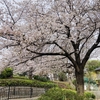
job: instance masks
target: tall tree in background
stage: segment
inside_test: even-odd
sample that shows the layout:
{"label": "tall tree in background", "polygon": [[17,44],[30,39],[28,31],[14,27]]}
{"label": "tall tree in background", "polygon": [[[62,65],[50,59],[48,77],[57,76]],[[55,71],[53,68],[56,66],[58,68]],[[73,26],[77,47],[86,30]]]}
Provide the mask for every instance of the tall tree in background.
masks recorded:
{"label": "tall tree in background", "polygon": [[[21,6],[17,6],[17,10],[16,8],[10,9],[11,5],[9,7],[9,3],[5,0],[3,0],[3,4],[4,4],[8,13],[5,15],[0,17],[2,20],[2,30],[1,35],[2,37],[7,39],[12,40],[10,44],[5,46],[7,47],[16,46],[17,51],[20,50],[20,53],[18,55],[21,60],[20,60],[19,64],[24,63],[25,63],[30,60],[33,60],[38,57],[41,57],[45,60],[48,56],[56,56],[57,58],[64,59],[65,64],[67,59],[69,59],[69,61],[74,68],[75,69],[75,73],[77,85],[77,93],[81,96],[84,92],[84,82],[83,78],[84,74],[84,68],[91,54],[95,49],[100,47],[99,42],[100,44],[100,4],[99,0],[92,0],[94,1],[88,0],[45,0],[41,2],[41,0],[38,1],[40,2],[33,2],[30,0],[28,3],[27,1],[20,3],[16,4]],[[38,58],[38,63],[40,60],[40,58]],[[20,10],[20,13],[17,12]],[[1,15],[3,14],[2,12]],[[5,29],[6,26],[6,31]]]}

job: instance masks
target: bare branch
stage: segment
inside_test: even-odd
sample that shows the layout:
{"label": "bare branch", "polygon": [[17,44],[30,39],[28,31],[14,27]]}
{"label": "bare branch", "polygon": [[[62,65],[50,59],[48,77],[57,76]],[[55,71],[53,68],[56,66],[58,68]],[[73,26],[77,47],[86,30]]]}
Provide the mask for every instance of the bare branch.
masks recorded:
{"label": "bare branch", "polygon": [[8,11],[11,18],[13,22],[13,25],[16,23],[12,15],[8,5],[7,4],[5,0],[3,0],[4,3]]}
{"label": "bare branch", "polygon": [[19,17],[15,22],[15,23],[18,22],[18,21],[21,17],[26,7],[30,2],[31,1],[27,2],[25,6],[23,8],[19,16]]}

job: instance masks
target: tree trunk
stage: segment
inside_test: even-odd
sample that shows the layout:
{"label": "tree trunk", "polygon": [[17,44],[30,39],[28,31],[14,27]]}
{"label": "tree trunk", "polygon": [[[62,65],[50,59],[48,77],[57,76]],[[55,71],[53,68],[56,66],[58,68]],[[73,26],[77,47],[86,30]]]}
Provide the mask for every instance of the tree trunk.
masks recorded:
{"label": "tree trunk", "polygon": [[76,81],[76,88],[78,95],[83,95],[84,93],[84,70],[82,68],[79,73],[77,70],[75,71]]}

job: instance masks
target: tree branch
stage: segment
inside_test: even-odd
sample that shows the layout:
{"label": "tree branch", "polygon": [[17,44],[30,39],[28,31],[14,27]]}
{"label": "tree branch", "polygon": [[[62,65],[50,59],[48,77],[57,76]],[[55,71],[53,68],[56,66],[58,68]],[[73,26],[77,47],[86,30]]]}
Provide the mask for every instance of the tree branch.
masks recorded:
{"label": "tree branch", "polygon": [[69,57],[67,58],[72,62],[74,66],[77,70],[78,72],[79,70],[79,68],[77,64],[74,60],[67,52],[65,53],[51,53],[53,52],[49,53],[41,53],[33,51],[27,48],[26,50],[30,51],[30,52],[38,55],[31,58],[31,60],[32,60],[38,57],[45,56],[60,56],[58,55],[63,56]]}
{"label": "tree branch", "polygon": [[25,63],[30,60],[28,58],[27,60],[20,62],[14,65],[17,66],[21,64]]}
{"label": "tree branch", "polygon": [[12,47],[13,46],[17,46],[21,44],[19,43],[15,44],[10,44],[3,47],[4,48]]}
{"label": "tree branch", "polygon": [[51,53],[53,52],[49,53],[41,53],[33,51],[27,48],[26,50],[31,52],[32,53],[36,54],[40,56],[52,55],[50,56],[55,55],[53,56],[58,55],[65,56],[65,54],[60,52],[56,53]]}
{"label": "tree branch", "polygon": [[[82,45],[80,49],[79,54],[82,50],[82,49],[90,37],[92,36],[96,29],[96,22],[95,25],[94,29],[91,34],[87,37],[85,41]],[[84,37],[82,40],[85,39]]]}
{"label": "tree branch", "polygon": [[98,48],[98,44],[100,43],[100,27],[99,29],[99,33],[96,41],[92,46],[87,52],[82,62],[82,64],[84,67],[86,63],[89,58],[91,53],[92,53],[94,49]]}
{"label": "tree branch", "polygon": [[13,26],[15,23],[15,21],[12,15],[8,6],[9,5],[7,5],[5,0],[3,0],[4,3],[6,7],[11,18],[13,22]]}
{"label": "tree branch", "polygon": [[26,6],[28,5],[30,1],[28,2],[27,2],[25,6],[23,8],[20,14],[18,19],[17,19],[15,23],[20,19],[24,11]]}

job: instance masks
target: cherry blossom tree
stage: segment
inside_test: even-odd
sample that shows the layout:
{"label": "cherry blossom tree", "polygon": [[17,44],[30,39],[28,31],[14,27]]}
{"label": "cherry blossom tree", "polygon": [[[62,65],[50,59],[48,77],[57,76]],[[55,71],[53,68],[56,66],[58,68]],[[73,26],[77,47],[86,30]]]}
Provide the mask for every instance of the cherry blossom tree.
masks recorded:
{"label": "cherry blossom tree", "polygon": [[[15,50],[18,55],[19,59],[18,65],[23,63],[27,63],[27,61],[31,60],[35,60],[39,63],[41,60],[45,61],[48,59],[60,59],[60,60],[65,59],[62,61],[66,64],[67,60],[69,62],[71,67],[72,65],[75,70],[76,81],[77,87],[76,86],[78,95],[83,95],[84,91],[84,68],[86,64],[92,53],[95,49],[100,47],[100,5],[99,0],[48,0],[44,0],[42,3],[41,0],[34,2],[30,0],[31,1],[17,2],[13,1],[16,5],[16,6],[5,0],[2,0],[3,5],[5,5],[5,8],[2,8],[0,18],[2,22],[1,33],[0,31],[0,36],[7,39],[8,40],[12,42],[4,47],[10,47],[14,46],[13,50]],[[51,58],[47,57],[50,56]]]}

